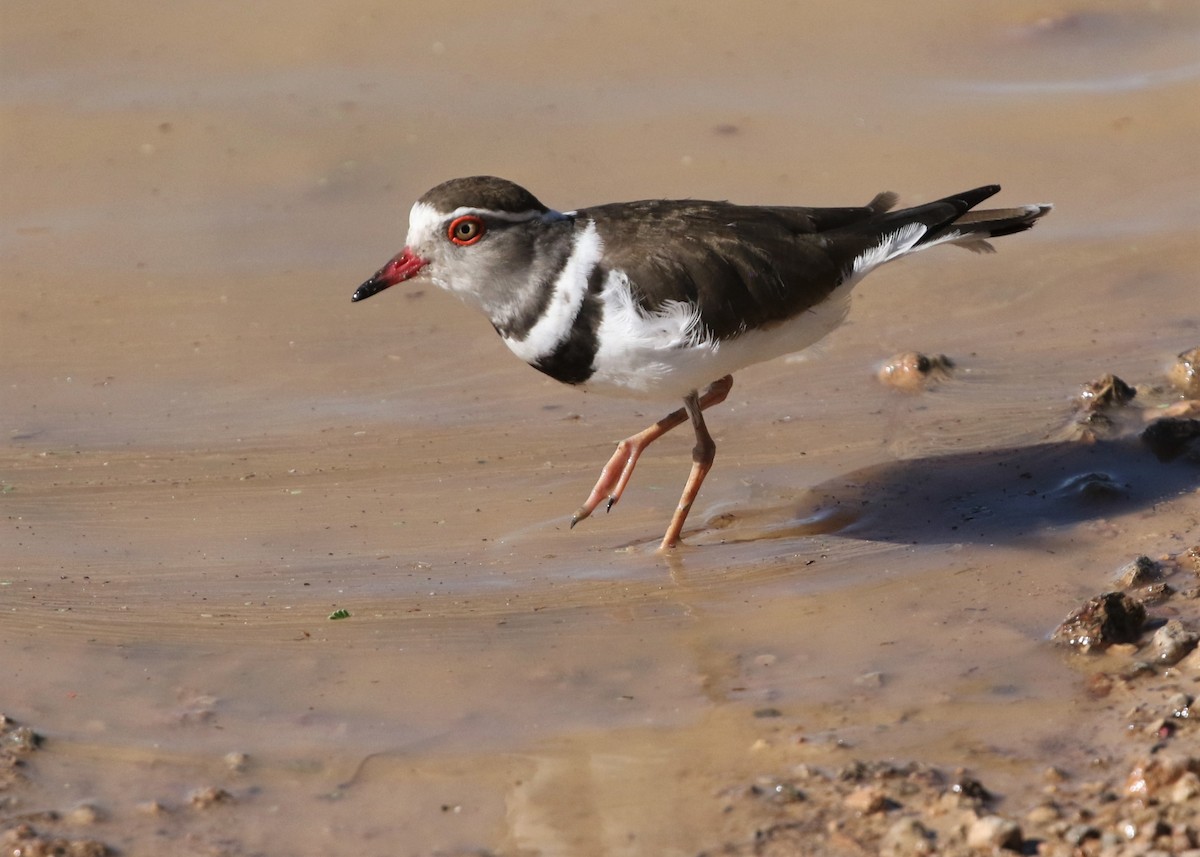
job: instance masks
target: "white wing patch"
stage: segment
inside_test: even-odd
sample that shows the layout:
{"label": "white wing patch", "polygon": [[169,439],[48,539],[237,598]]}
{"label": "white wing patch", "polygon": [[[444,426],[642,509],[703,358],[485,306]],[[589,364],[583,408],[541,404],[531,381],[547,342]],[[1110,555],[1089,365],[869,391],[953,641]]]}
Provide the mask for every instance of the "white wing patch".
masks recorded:
{"label": "white wing patch", "polygon": [[860,254],[853,263],[849,280],[858,280],[876,267],[913,251],[915,244],[925,235],[927,228],[924,224],[910,223],[883,237],[878,245]]}
{"label": "white wing patch", "polygon": [[681,367],[702,366],[707,363],[706,355],[713,355],[720,344],[706,338],[697,307],[681,301],[667,301],[658,310],[650,311],[638,304],[626,274],[616,269],[608,274],[601,296],[603,313],[598,335],[598,350],[594,361],[595,373],[584,387],[602,392],[607,387],[616,387],[627,393],[656,394],[665,383],[671,388],[676,386],[675,378]]}

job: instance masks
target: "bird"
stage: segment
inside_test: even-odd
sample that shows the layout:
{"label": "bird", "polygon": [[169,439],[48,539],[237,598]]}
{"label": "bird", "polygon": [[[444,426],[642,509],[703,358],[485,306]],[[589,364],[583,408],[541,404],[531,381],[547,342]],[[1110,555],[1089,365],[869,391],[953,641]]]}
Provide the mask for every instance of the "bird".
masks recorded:
{"label": "bird", "polygon": [[759,206],[690,199],[645,199],[560,211],[547,206],[519,184],[493,176],[474,176],[447,180],[424,193],[411,207],[405,247],[352,293],[355,303],[415,277],[425,277],[483,312],[510,351],[536,369],[565,384],[592,391],[683,403],[657,422],[621,441],[585,501],[571,517],[572,528],[605,502],[608,511],[620,500],[645,449],[661,436],[690,420],[696,440],[689,477],[658,549],[666,553],[679,546],[686,518],[714,461],[716,447],[703,412],[727,399],[734,373],[747,366],[806,349],[840,325],[848,313],[850,292],[872,269],[911,253],[946,243],[992,253],[989,239],[1027,230],[1053,207],[1049,203],[975,211],[1001,187],[989,185],[896,211],[897,194],[885,191],[860,207]]}

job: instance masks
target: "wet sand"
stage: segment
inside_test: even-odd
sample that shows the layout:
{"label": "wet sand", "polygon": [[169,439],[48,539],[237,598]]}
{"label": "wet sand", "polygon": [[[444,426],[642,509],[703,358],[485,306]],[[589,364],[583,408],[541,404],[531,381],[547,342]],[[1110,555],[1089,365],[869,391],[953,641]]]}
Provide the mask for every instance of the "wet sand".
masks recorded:
{"label": "wet sand", "polygon": [[[854,757],[968,767],[1016,806],[1040,788],[1042,770],[1128,752],[1076,664],[1047,641],[1054,625],[1136,554],[1176,554],[1198,541],[1195,465],[1160,463],[1130,439],[1084,447],[1061,440],[1081,383],[1113,371],[1152,394],[1176,354],[1200,343],[1197,13],[1190,5],[1017,3],[991,7],[766,4],[744,15],[650,3],[496,9],[261,6],[216,12],[208,4],[127,4],[120,19],[62,4],[7,3],[0,16],[0,136],[7,188],[0,204],[3,559],[0,580],[5,712],[47,738],[0,817],[94,803],[104,816],[84,832],[126,853],[317,854],[691,854],[738,839],[722,822],[723,789],[796,764],[839,765]],[[615,442],[674,407],[585,395],[549,382],[510,356],[482,318],[425,283],[351,306],[352,289],[399,248],[411,200],[442,178],[473,173],[506,175],[558,208],[647,196],[715,197],[750,203],[860,204],[887,188],[911,204],[987,182],[1004,184],[998,205],[1054,201],[1055,213],[986,258],[946,248],[881,269],[858,289],[849,321],[811,353],[746,370],[709,421],[720,449],[677,558],[653,553],[687,471],[691,444],[681,435],[655,446],[617,508],[567,529]],[[916,396],[884,387],[873,377],[884,359],[908,349],[951,356],[953,376]],[[1099,471],[1127,486],[1111,503],[1071,493],[1070,479]],[[188,796],[206,786],[226,789],[231,802],[197,810]]]}

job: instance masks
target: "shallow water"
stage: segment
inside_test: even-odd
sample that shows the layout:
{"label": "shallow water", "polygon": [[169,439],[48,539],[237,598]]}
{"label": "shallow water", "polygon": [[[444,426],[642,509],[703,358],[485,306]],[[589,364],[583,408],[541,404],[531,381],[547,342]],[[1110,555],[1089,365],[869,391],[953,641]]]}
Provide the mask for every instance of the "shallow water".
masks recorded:
{"label": "shallow water", "polygon": [[[129,852],[223,846],[230,853],[421,853],[482,846],[504,853],[690,853],[722,841],[715,792],[766,768],[860,756],[965,765],[1017,790],[1050,760],[1087,759],[1100,745],[1073,671],[1045,641],[1054,624],[1134,554],[1174,552],[1196,541],[1196,473],[1121,441],[1084,448],[1061,440],[1079,384],[1111,370],[1134,384],[1159,383],[1174,354],[1200,341],[1197,265],[1200,13],[1183,4],[763,4],[748,15],[651,3],[463,9],[456,7],[128,5],[123,19],[64,4],[5,4],[0,36],[4,195],[0,201],[2,442],[4,711],[47,735],[24,808],[97,801],[110,817],[93,834]],[[720,450],[677,559],[653,554],[686,473],[690,443],[669,437],[647,455],[621,504],[569,531],[567,523],[617,440],[662,415],[646,403],[579,395],[521,366],[471,310],[422,283],[351,306],[352,289],[400,247],[407,206],[432,183],[469,172],[507,175],[558,208],[650,195],[731,198],[743,203],[860,204],[887,188],[910,204],[982,183],[1004,183],[998,204],[1055,201],[1055,213],[984,258],[946,248],[885,268],[859,287],[849,321],[810,354],[746,370],[709,421]],[[906,348],[951,355],[955,377],[916,397],[881,387],[872,377],[880,361]],[[225,786],[236,805],[147,817],[138,802],[181,807],[194,787]],[[1072,487],[1100,472],[1120,487],[1100,499]],[[227,752],[250,754],[244,772],[227,769]]]}

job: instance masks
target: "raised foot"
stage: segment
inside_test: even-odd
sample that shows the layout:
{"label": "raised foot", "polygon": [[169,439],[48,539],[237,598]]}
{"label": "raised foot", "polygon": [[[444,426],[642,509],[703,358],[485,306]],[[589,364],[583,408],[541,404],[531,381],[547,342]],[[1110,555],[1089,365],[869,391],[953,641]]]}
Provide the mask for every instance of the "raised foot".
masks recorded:
{"label": "raised foot", "polygon": [[643,437],[648,432],[643,432],[620,442],[610,460],[604,467],[598,480],[585,502],[572,516],[571,527],[588,517],[602,502],[606,501],[606,513],[619,500],[632,475],[636,462],[652,438],[648,440]]}

